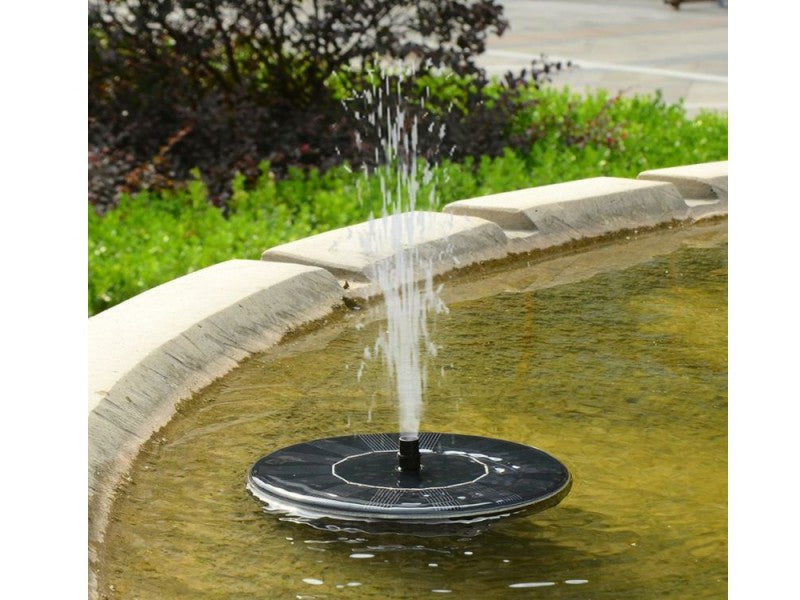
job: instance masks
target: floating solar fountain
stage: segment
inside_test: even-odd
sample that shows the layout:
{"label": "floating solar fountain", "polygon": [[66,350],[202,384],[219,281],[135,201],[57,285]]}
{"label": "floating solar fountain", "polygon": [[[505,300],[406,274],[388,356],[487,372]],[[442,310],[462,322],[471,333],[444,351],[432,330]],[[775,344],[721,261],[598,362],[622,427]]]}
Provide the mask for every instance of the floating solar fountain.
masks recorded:
{"label": "floating solar fountain", "polygon": [[413,524],[471,522],[542,510],[558,503],[568,494],[571,486],[571,475],[561,462],[541,450],[513,442],[477,436],[445,433],[420,433],[417,437],[392,434],[358,434],[304,442],[278,450],[258,460],[250,470],[248,487],[254,495],[275,509],[311,519],[324,517],[352,521],[385,521]]}
{"label": "floating solar fountain", "polygon": [[417,165],[418,119],[407,114],[385,76],[384,85],[367,92],[365,99],[374,109],[365,121],[377,125],[384,167],[377,171],[383,194],[383,216],[372,220],[361,244],[364,254],[381,258],[365,274],[386,303],[387,325],[374,347],[383,357],[396,389],[400,433],[350,435],[303,442],[276,451],[258,460],[250,470],[247,489],[272,508],[302,517],[404,523],[469,522],[549,508],[565,497],[571,486],[570,474],[561,462],[539,449],[508,441],[449,433],[419,433],[426,374],[425,356],[436,353],[436,347],[428,338],[427,313],[447,311],[432,282],[433,263],[422,260],[416,243],[424,237],[425,215],[414,210],[421,181],[429,180],[428,165]]}

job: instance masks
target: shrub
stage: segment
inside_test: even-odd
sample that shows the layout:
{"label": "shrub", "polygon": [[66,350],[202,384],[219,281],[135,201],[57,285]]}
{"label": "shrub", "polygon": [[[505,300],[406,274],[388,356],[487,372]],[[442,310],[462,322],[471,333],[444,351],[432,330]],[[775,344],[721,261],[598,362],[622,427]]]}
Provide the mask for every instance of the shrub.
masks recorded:
{"label": "shrub", "polygon": [[[574,179],[565,165],[556,167],[548,153],[560,145],[565,146],[567,165],[574,164],[577,172],[583,173],[592,168],[596,175],[633,177],[643,170],[726,159],[728,143],[727,116],[706,111],[689,120],[681,104],[666,104],[661,95],[624,97],[611,95],[602,91],[584,97],[566,90],[543,89],[535,91],[538,101],[533,115],[520,114],[517,126],[524,126],[526,119],[535,129],[530,140],[540,140],[531,144],[531,160],[536,164],[541,175],[545,175],[547,169],[558,168],[558,177]],[[542,130],[541,122],[552,124]]]}
{"label": "shrub", "polygon": [[359,85],[369,70],[384,59],[416,57],[426,71],[444,67],[459,76],[475,74],[474,56],[482,51],[489,33],[501,34],[507,26],[496,0],[322,0],[312,3],[295,0],[183,0],[122,0],[103,2],[93,0],[89,7],[89,85],[90,201],[100,207],[113,203],[121,191],[165,188],[188,178],[191,168],[199,167],[214,199],[221,204],[227,199],[231,177],[237,171],[254,180],[260,160],[269,160],[278,176],[285,176],[290,166],[328,168],[347,159],[355,165],[361,157],[352,140],[353,120],[330,83],[331,73],[348,73],[352,84]]}

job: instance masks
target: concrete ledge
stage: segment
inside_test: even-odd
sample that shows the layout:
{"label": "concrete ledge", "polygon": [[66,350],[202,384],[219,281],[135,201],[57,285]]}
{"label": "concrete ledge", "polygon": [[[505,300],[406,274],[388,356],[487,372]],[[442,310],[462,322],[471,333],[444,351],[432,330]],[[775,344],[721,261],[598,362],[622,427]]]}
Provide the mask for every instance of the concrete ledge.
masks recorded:
{"label": "concrete ledge", "polygon": [[421,259],[432,261],[434,275],[475,263],[504,257],[507,253],[507,237],[499,226],[484,219],[421,211],[390,216],[384,225],[379,221],[372,221],[330,231],[278,246],[264,252],[261,260],[297,263],[318,266],[326,269],[341,279],[364,284],[369,281],[369,274],[381,262],[392,259],[398,251],[392,241],[392,233],[405,232],[401,237],[406,247],[416,243]]}
{"label": "concrete ledge", "polygon": [[708,200],[721,200],[727,203],[728,191],[728,161],[713,162],[644,171],[638,175],[637,179],[644,180],[668,182],[674,184],[685,199]]}
{"label": "concrete ledge", "polygon": [[524,251],[551,247],[579,239],[596,237],[628,229],[651,227],[674,220],[682,220],[688,217],[688,208],[678,190],[671,183],[640,181],[621,178],[599,177],[549,185],[453,202],[443,208],[446,213],[479,217],[495,222],[502,227],[511,240],[513,251]]}
{"label": "concrete ledge", "polygon": [[234,367],[249,354],[265,350],[276,343],[291,329],[324,316],[343,300],[341,287],[331,274],[321,269],[293,264],[268,263],[250,260],[231,260],[196,272],[169,282],[136,296],[89,319],[89,541],[101,539],[115,486],[144,442],[172,417],[177,402],[204,387]]}
{"label": "concrete ledge", "polygon": [[713,162],[644,171],[637,176],[639,180],[659,181],[671,183],[677,187],[690,209],[690,217],[696,220],[702,218],[727,214],[728,190],[728,161]]}

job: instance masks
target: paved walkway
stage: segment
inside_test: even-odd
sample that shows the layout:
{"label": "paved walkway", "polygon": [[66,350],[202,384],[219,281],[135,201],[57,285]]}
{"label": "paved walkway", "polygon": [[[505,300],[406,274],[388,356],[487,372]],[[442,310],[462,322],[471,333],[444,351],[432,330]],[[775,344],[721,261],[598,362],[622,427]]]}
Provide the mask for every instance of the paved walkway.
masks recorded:
{"label": "paved walkway", "polygon": [[510,69],[518,71],[544,52],[549,58],[569,59],[581,67],[556,76],[552,85],[566,85],[578,92],[601,88],[627,94],[652,93],[657,89],[662,90],[665,100],[675,102],[682,98],[689,113],[694,114],[701,108],[727,110],[728,12],[714,1],[688,2],[676,11],[660,0],[502,0],[511,28],[501,37],[493,37],[488,44],[488,49],[478,62],[493,74],[501,74]]}

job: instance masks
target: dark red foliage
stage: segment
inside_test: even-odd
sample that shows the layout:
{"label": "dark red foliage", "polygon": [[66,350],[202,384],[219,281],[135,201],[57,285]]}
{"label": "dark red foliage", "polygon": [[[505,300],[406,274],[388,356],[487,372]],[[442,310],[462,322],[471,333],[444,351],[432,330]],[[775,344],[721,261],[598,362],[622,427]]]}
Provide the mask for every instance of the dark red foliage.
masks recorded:
{"label": "dark red foliage", "polygon": [[[199,167],[215,201],[224,204],[231,177],[237,171],[256,177],[260,160],[269,160],[279,176],[290,166],[313,166],[324,169],[346,160],[356,165],[362,160],[352,135],[360,123],[324,83],[332,72],[346,69],[354,77],[386,58],[416,58],[427,69],[447,66],[459,74],[477,74],[479,88],[487,81],[474,62],[489,34],[502,34],[508,25],[496,0],[183,0],[94,1],[89,7],[89,201],[100,208],[114,204],[120,192],[168,185],[187,179],[192,168]],[[445,116],[446,138],[428,142],[429,149],[453,148],[454,158],[470,154],[496,154],[515,140],[506,139],[514,97],[513,78],[508,93],[489,109],[479,93],[471,94],[467,112],[450,112]]]}

